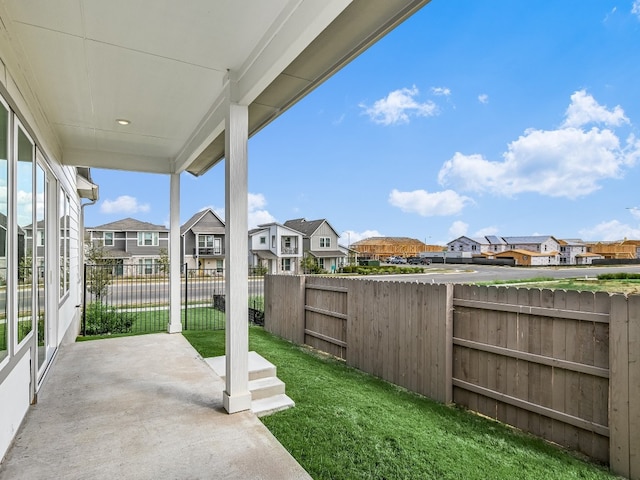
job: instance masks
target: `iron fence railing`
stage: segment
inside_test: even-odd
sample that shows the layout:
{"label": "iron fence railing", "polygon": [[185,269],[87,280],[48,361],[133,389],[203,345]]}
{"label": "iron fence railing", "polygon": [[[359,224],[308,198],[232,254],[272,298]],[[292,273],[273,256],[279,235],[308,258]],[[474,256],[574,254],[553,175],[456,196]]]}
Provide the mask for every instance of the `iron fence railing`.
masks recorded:
{"label": "iron fence railing", "polygon": [[[170,292],[168,268],[156,269],[147,275],[141,275],[137,269],[133,275],[126,275],[127,269],[118,264],[104,263],[99,265],[84,265],[84,306],[82,326],[83,335],[141,334],[166,331],[169,320],[169,306]],[[224,272],[217,269],[188,269],[184,265],[181,276],[181,319],[183,330],[214,330],[225,329],[225,279]],[[250,272],[248,279],[249,294],[248,321],[259,324],[264,324],[264,296],[262,272]]]}

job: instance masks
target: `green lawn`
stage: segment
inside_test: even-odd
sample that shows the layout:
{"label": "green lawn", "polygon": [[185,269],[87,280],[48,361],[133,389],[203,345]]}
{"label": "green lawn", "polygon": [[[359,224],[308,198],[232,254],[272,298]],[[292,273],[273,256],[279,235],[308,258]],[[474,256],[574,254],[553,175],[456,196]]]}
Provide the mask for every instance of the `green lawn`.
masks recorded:
{"label": "green lawn", "polygon": [[[278,376],[286,383],[287,393],[296,403],[296,407],[261,419],[269,429],[314,479],[528,479],[595,479],[616,478],[601,467],[581,460],[575,456],[542,441],[495,422],[456,408],[445,406],[348,367],[342,362],[276,338],[259,327],[250,327],[250,349],[258,352],[277,366]],[[224,332],[185,331],[184,335],[204,358],[224,354]]]}
{"label": "green lawn", "polygon": [[[82,336],[77,337],[77,341],[83,341],[104,338],[110,338],[153,333],[166,332],[169,316],[168,310],[148,310],[150,311],[128,312],[135,317],[130,332],[100,335]],[[225,325],[225,313],[209,307],[195,307],[188,309],[188,316],[186,322],[184,308],[181,312],[181,318],[183,329],[196,330],[223,330]]]}

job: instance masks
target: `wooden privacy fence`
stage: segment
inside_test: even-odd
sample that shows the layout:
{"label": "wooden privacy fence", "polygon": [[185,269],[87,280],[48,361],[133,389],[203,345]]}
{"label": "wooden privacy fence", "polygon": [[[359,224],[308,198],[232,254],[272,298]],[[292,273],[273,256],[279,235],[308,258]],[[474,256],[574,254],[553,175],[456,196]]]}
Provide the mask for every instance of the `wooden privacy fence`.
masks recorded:
{"label": "wooden privacy fence", "polygon": [[640,296],[610,295],[606,293],[388,281],[340,278],[268,275],[265,280],[265,326],[269,331],[299,344],[306,344],[344,359],[349,365],[441,402],[458,404],[610,464],[615,473],[640,480]]}

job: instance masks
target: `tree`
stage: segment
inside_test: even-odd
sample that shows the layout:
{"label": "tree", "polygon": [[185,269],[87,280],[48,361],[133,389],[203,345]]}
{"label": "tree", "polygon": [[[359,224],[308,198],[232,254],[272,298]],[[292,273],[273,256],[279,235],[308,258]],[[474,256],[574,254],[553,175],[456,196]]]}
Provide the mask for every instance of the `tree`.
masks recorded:
{"label": "tree", "polygon": [[158,269],[160,273],[164,274],[168,274],[169,272],[169,259],[168,252],[166,248],[160,248],[159,253],[160,257],[158,261]]}
{"label": "tree", "polygon": [[85,281],[89,292],[99,299],[106,295],[113,276],[113,265],[109,261],[109,257],[106,251],[102,245],[88,241],[85,245],[85,256],[87,265]]}
{"label": "tree", "polygon": [[304,274],[313,274],[322,272],[322,270],[319,266],[315,258],[310,255],[306,254],[302,259],[300,265]]}

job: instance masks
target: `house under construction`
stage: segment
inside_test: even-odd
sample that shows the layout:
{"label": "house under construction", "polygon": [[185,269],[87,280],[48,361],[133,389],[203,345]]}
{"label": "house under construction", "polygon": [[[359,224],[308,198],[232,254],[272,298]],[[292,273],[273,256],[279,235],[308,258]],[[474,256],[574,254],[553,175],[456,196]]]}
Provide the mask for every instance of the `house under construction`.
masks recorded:
{"label": "house under construction", "polygon": [[394,256],[406,258],[414,256],[418,256],[421,252],[433,252],[437,251],[441,252],[445,247],[436,245],[428,245],[419,240],[407,237],[373,237],[361,240],[352,244],[351,248],[357,251],[359,258],[366,258],[376,260],[382,260]]}

